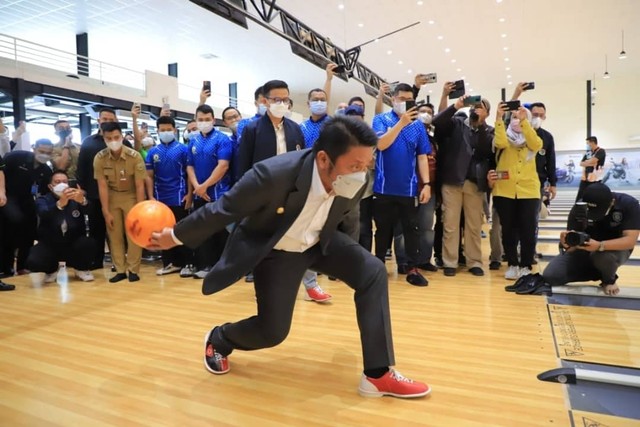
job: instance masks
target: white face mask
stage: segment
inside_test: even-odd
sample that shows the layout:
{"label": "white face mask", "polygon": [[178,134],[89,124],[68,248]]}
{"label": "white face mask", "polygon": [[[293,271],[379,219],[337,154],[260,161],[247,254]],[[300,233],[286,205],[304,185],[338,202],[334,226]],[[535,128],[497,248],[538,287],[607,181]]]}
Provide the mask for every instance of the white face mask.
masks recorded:
{"label": "white face mask", "polygon": [[123,141],[122,139],[118,139],[120,140],[110,141],[106,142],[106,144],[111,151],[115,152],[119,151],[122,147]]}
{"label": "white face mask", "polygon": [[228,125],[228,127],[234,134],[237,130],[238,124],[238,121],[237,121]]}
{"label": "white face mask", "polygon": [[425,113],[420,113],[418,116],[419,120],[423,123],[429,125],[432,123],[432,117],[429,113],[423,112]]}
{"label": "white face mask", "polygon": [[359,172],[343,175],[338,175],[332,184],[335,195],[345,198],[350,199],[354,197],[366,182],[366,172],[363,171]]}
{"label": "white face mask", "polygon": [[401,102],[397,103],[393,102],[393,107],[394,113],[395,111],[397,115],[400,116],[406,112],[406,104],[405,102]]}
{"label": "white face mask", "polygon": [[37,162],[41,164],[45,164],[51,159],[51,155],[47,154],[39,153],[35,153],[35,158]]}
{"label": "white face mask", "polygon": [[167,144],[171,142],[175,139],[175,135],[174,132],[170,131],[166,131],[162,132],[159,132],[158,135],[161,142]]}
{"label": "white face mask", "polygon": [[269,110],[272,115],[277,118],[281,118],[285,116],[285,115],[288,110],[288,105],[287,105],[283,103],[275,103],[270,105]]}
{"label": "white face mask", "polygon": [[197,122],[197,126],[198,130],[199,131],[204,134],[208,134],[212,130],[214,126],[212,121],[200,121],[202,122]]}
{"label": "white face mask", "polygon": [[68,188],[68,184],[66,183],[59,183],[53,187],[52,190],[55,195],[59,197],[63,194],[64,191]]}
{"label": "white face mask", "polygon": [[538,129],[540,128],[543,121],[544,120],[540,117],[535,117],[531,119],[531,124],[534,129]]}

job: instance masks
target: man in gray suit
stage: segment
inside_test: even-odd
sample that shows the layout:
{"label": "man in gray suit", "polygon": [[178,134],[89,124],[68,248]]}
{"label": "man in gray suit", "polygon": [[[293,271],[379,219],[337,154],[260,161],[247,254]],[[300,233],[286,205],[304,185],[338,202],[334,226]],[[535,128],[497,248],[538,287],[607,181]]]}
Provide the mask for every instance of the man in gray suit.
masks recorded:
{"label": "man in gray suit", "polygon": [[388,395],[405,398],[427,395],[431,390],[428,385],[407,379],[389,366],[395,365],[389,311],[387,270],[382,262],[339,229],[347,213],[356,207],[366,189],[366,170],[371,161],[377,141],[375,133],[363,122],[347,117],[336,117],[326,124],[312,150],[290,152],[255,164],[232,189],[216,202],[208,204],[181,221],[173,228],[166,228],[152,237],[156,248],[167,249],[179,244],[196,247],[205,239],[231,223],[237,223],[221,258],[203,281],[203,293],[207,295],[217,292],[236,282],[253,267],[258,314],[238,322],[217,326],[206,334],[204,363],[207,370],[215,374],[223,374],[229,371],[228,355],[235,349],[254,350],[276,346],[284,340],[289,332],[300,280],[307,268],[338,278],[354,289],[357,316],[362,345],[364,369],[359,388],[360,395],[375,397]]}

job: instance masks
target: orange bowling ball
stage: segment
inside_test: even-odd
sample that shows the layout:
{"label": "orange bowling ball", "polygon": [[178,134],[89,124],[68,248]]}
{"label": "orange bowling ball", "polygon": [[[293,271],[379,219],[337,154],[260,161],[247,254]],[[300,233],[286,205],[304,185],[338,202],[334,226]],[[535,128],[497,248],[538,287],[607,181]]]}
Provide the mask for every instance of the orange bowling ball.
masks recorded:
{"label": "orange bowling ball", "polygon": [[174,226],[176,222],[174,214],[168,206],[160,202],[148,200],[136,204],[127,214],[125,222],[125,227],[128,237],[137,245],[144,248],[149,247],[152,232],[161,232],[165,227],[170,227]]}

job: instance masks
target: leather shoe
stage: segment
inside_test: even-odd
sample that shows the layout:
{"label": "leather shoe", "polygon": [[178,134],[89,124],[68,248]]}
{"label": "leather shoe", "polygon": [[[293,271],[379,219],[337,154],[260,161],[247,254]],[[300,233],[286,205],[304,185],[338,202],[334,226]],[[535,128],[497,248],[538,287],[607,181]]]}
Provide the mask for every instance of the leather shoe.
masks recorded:
{"label": "leather shoe", "polygon": [[456,270],[455,268],[445,267],[444,270],[444,275],[447,276],[452,277],[456,275]]}
{"label": "leather shoe", "polygon": [[429,262],[427,263],[421,264],[417,266],[419,269],[427,271],[434,272],[438,270],[438,267],[437,267]]}
{"label": "leather shoe", "polygon": [[128,277],[129,282],[135,282],[140,280],[140,278],[138,274],[131,272],[129,272]]}
{"label": "leather shoe", "polygon": [[414,269],[409,270],[406,277],[406,281],[412,285],[417,286],[428,286],[428,280],[421,274],[420,274],[416,268],[412,268]]}
{"label": "leather shoe", "polygon": [[515,281],[512,285],[505,286],[505,291],[510,292],[515,292],[520,289],[524,289],[526,287],[531,286],[530,284],[542,279],[539,273],[531,274],[522,276]]}
{"label": "leather shoe", "polygon": [[397,273],[400,274],[404,275],[408,274],[409,270],[408,266],[405,264],[398,264],[397,269]]}
{"label": "leather shoe", "polygon": [[491,261],[489,267],[490,270],[499,270],[501,266],[501,262],[497,261]]}
{"label": "leather shoe", "polygon": [[0,291],[11,291],[15,289],[15,285],[7,284],[0,281]]}
{"label": "leather shoe", "polygon": [[117,273],[116,275],[109,279],[109,282],[112,283],[116,283],[126,279],[127,277],[128,276],[124,273]]}
{"label": "leather shoe", "polygon": [[484,276],[484,271],[479,267],[473,267],[468,270],[468,271],[475,276]]}

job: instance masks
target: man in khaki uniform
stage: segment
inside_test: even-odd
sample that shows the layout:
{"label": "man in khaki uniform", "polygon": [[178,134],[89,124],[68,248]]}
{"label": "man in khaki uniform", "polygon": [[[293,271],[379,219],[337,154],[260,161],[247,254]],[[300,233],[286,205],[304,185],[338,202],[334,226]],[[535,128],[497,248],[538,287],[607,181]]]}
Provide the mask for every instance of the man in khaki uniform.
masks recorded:
{"label": "man in khaki uniform", "polygon": [[72,141],[72,131],[69,122],[65,120],[58,120],[54,125],[56,135],[59,137],[59,141],[54,147],[51,161],[56,168],[53,169],[64,170],[67,174],[72,187],[74,185],[71,183],[76,181],[76,172],[78,163],[79,149]]}
{"label": "man in khaki uniform", "polygon": [[123,146],[123,135],[118,122],[111,122],[101,124],[103,138],[107,146],[94,157],[94,176],[98,183],[99,196],[110,242],[111,255],[116,268],[116,275],[109,280],[112,284],[127,278],[127,270],[129,282],[139,281],[139,271],[142,249],[127,237],[127,244],[128,252],[125,258],[125,218],[130,209],[137,203],[145,200],[145,194],[144,181],[146,174],[144,162],[139,153],[133,149]]}

